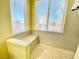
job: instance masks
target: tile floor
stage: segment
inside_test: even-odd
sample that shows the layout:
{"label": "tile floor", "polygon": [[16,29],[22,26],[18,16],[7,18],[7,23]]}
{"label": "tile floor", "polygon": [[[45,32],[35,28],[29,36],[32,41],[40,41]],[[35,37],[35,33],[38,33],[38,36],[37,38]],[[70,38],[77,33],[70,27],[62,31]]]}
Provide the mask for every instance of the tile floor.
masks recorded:
{"label": "tile floor", "polygon": [[74,59],[74,55],[75,53],[74,52],[61,49],[53,47],[43,44],[41,44],[37,45],[37,46],[34,50],[31,55],[31,59]]}

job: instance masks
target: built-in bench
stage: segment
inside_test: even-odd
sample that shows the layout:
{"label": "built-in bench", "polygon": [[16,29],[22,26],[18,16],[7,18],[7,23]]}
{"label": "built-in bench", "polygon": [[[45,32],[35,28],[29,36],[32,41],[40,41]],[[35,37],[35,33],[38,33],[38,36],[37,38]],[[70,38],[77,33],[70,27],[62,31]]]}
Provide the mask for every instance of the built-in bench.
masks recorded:
{"label": "built-in bench", "polygon": [[31,52],[32,52],[35,47],[39,42],[39,38],[38,35],[32,34],[28,36],[21,40],[17,39],[11,38],[6,41],[7,42],[7,46],[10,57],[10,59],[30,59]]}
{"label": "built-in bench", "polygon": [[79,59],[79,45],[76,52],[76,53],[74,57],[74,59]]}

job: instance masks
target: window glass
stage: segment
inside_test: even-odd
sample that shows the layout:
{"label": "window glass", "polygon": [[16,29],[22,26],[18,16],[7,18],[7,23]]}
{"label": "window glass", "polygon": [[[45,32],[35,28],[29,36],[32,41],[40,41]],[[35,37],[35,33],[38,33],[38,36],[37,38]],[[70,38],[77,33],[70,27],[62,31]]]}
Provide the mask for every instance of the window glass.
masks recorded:
{"label": "window glass", "polygon": [[36,14],[35,19],[36,23],[35,28],[37,30],[46,30],[47,21],[48,11],[48,1],[50,0],[36,0],[35,3],[35,12]]}
{"label": "window glass", "polygon": [[10,0],[10,6],[11,18],[12,26],[13,34],[17,34],[25,31],[25,27],[24,18],[24,3],[25,5],[24,0]]}
{"label": "window glass", "polygon": [[62,30],[62,24],[64,19],[64,15],[65,7],[66,0],[60,0],[62,1],[58,0],[51,0],[50,8],[49,19],[49,25],[48,30],[50,31],[57,32],[61,32]]}

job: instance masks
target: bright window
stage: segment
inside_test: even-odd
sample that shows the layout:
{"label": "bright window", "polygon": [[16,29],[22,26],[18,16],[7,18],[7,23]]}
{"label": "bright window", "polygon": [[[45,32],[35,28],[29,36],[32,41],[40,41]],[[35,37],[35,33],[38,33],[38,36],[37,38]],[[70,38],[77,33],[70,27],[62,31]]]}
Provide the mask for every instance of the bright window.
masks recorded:
{"label": "bright window", "polygon": [[48,10],[48,4],[49,0],[36,0],[35,3],[35,7],[36,11],[35,9],[36,13],[36,17],[35,15],[36,19],[35,17],[36,23],[35,29],[36,28],[38,30],[44,30],[45,31],[47,27],[47,22]]}
{"label": "bright window", "polygon": [[67,0],[60,0],[62,1],[58,0],[51,0],[50,3],[51,1],[50,5],[50,9],[49,18],[49,22],[48,31],[59,32],[63,31],[62,30],[62,27],[64,19],[65,6],[66,4],[65,5],[66,1]]}
{"label": "bright window", "polygon": [[11,18],[12,28],[13,34],[16,34],[26,31],[25,29],[25,25],[24,20],[25,22],[24,15],[24,9],[25,1],[23,0],[10,0],[10,6]]}
{"label": "bright window", "polygon": [[66,16],[65,13],[67,9],[67,0],[35,0],[35,26],[34,30],[44,31],[57,32],[61,32],[62,34],[63,31],[63,26],[64,28],[63,24],[64,26],[65,16]]}

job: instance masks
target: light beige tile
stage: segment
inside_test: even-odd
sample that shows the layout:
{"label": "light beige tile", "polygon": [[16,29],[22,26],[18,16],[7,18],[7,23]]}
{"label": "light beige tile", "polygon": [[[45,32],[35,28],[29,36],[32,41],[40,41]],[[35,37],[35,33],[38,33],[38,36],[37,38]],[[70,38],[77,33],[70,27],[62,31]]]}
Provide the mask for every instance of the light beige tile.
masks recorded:
{"label": "light beige tile", "polygon": [[37,46],[34,50],[31,55],[31,59],[73,59],[75,53],[74,53],[71,51],[69,51],[57,48],[53,47],[43,44],[41,44],[37,45]]}

